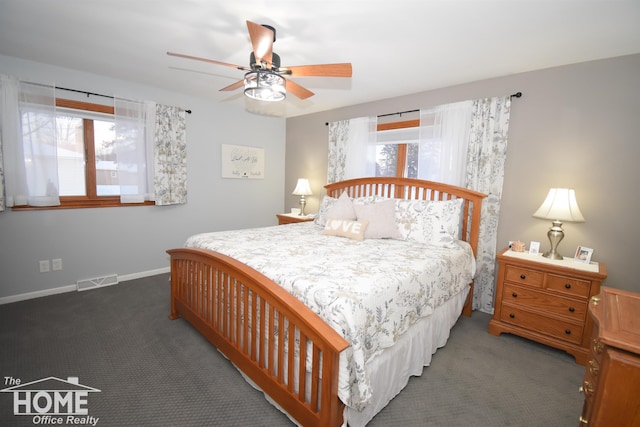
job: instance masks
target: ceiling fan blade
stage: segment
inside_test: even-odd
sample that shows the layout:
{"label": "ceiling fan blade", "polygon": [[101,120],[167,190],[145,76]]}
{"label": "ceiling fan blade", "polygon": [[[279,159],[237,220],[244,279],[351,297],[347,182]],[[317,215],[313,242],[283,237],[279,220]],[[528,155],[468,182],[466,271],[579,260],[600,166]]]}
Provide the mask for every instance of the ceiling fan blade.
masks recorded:
{"label": "ceiling fan blade", "polygon": [[265,26],[246,20],[255,58],[258,63],[265,62],[268,68],[271,68],[273,48],[274,36],[274,32]]}
{"label": "ceiling fan blade", "polygon": [[219,91],[231,91],[239,88],[244,86],[244,79],[220,89]]}
{"label": "ceiling fan blade", "polygon": [[205,58],[193,56],[177,53],[171,52],[167,52],[167,55],[178,57],[210,63],[221,65],[238,69],[244,70],[247,68],[237,65],[223,62]]}
{"label": "ceiling fan blade", "polygon": [[337,63],[335,64],[303,65],[304,66],[293,66],[282,68],[278,71],[285,73],[291,71],[290,75],[295,77],[306,76],[338,77],[352,77],[352,67],[351,63]]}
{"label": "ceiling fan blade", "polygon": [[286,90],[301,99],[305,99],[310,97],[314,95],[314,93],[305,88],[298,84],[290,80],[286,80]]}

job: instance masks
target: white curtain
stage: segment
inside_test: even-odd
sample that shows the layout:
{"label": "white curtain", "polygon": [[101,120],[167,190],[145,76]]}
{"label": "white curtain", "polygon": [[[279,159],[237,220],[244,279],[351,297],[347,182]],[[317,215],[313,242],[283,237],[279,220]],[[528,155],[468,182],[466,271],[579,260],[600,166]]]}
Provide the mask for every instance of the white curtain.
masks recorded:
{"label": "white curtain", "polygon": [[495,279],[495,263],[497,240],[497,231],[504,176],[504,167],[506,159],[511,100],[509,96],[480,99],[473,101],[469,146],[467,152],[467,166],[465,182],[465,187],[487,194],[482,204],[481,223],[477,254],[477,270],[474,282],[474,291],[473,308],[492,314],[493,310]]}
{"label": "white curtain", "polygon": [[472,101],[465,101],[456,103],[446,104],[433,108],[420,111],[418,178],[460,186],[464,185],[467,147],[468,146],[471,115]]}
{"label": "white curtain", "polygon": [[329,154],[328,159],[327,182],[331,183],[353,178],[375,176],[376,165],[375,156],[375,149],[377,122],[377,117],[363,117],[343,121],[329,123]]}
{"label": "white curtain", "polygon": [[[56,128],[55,87],[23,82],[10,76],[0,75],[0,212],[7,207],[26,205],[35,206],[60,206],[58,175],[58,161]],[[114,98],[114,115],[118,180],[122,203],[137,203],[156,200],[156,205],[187,203],[186,168],[186,118],[184,109],[150,103]]]}
{"label": "white curtain", "polygon": [[147,118],[154,121],[155,104],[114,98],[114,119],[115,125],[118,180],[120,187],[120,203],[141,203],[148,200],[153,200],[154,196],[151,192],[154,186],[150,185],[150,180],[153,176],[153,161],[151,154],[153,149],[152,140],[154,132],[145,132],[145,128],[149,125]]}
{"label": "white curtain", "polygon": [[187,157],[186,134],[186,118],[185,111],[179,108],[161,105],[156,105],[153,126],[155,127],[153,148],[154,154],[154,192],[156,205],[163,205],[182,204],[187,202]]}
{"label": "white curtain", "polygon": [[57,150],[55,104],[55,88],[51,86],[21,82],[17,78],[1,75],[0,80],[1,103],[0,108],[0,126],[2,133],[1,137],[3,153],[2,157],[5,189],[4,204],[9,207],[22,205],[41,206],[55,206],[60,204],[59,196]]}

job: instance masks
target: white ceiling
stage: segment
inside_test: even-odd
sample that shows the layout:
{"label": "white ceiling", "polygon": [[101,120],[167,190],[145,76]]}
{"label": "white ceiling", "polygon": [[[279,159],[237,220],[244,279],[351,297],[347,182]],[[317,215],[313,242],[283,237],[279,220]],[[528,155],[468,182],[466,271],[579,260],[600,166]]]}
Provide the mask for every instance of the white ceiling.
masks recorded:
{"label": "white ceiling", "polygon": [[[249,0],[63,0],[0,0],[0,54],[12,56],[155,86],[267,114],[289,117],[532,70],[640,52],[640,0],[467,0],[289,0],[285,1]],[[302,77],[294,80],[317,94],[305,101],[290,95],[282,103],[259,106],[242,95],[242,90],[221,93],[219,89],[241,79],[244,72],[231,68],[167,56],[167,50],[247,66],[251,49],[246,24],[247,20],[275,26],[277,35],[274,51],[282,58],[282,66],[346,62],[353,63],[353,78]]]}

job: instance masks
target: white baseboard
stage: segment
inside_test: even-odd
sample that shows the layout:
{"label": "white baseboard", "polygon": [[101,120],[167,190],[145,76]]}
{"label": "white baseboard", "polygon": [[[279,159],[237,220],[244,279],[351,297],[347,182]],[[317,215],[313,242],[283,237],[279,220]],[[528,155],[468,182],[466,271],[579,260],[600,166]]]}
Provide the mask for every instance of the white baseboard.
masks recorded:
{"label": "white baseboard", "polygon": [[[0,297],[0,305],[36,298],[57,294],[68,292],[77,291],[77,284],[69,285],[55,288],[4,297]],[[140,278],[162,274],[170,272],[170,267],[163,268],[118,276],[118,281],[121,282]]]}

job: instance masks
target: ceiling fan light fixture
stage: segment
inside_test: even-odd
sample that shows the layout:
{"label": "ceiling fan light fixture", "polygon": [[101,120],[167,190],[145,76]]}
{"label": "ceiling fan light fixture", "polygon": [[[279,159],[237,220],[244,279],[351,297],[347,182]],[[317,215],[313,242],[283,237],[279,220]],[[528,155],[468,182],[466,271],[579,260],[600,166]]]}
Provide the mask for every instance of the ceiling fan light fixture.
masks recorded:
{"label": "ceiling fan light fixture", "polygon": [[256,70],[245,73],[244,82],[244,92],[246,96],[252,99],[260,101],[274,102],[283,101],[286,97],[286,82],[285,78],[274,72],[265,70]]}

